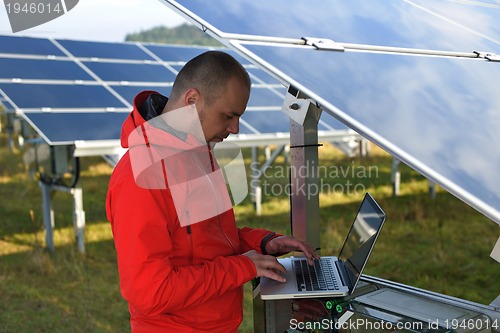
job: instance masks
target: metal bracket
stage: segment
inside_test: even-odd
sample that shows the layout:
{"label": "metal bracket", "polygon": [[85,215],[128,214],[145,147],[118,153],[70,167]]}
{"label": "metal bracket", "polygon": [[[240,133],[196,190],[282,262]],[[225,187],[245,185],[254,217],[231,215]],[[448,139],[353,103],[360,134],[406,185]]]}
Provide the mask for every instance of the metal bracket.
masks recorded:
{"label": "metal bracket", "polygon": [[500,56],[493,53],[483,52],[474,51],[473,53],[475,53],[479,59],[480,58],[485,59],[489,61],[496,62],[500,62]]}
{"label": "metal bracket", "polygon": [[287,93],[284,99],[284,102],[282,108],[282,112],[299,124],[303,125],[309,107],[311,103],[309,100],[303,99],[298,98],[288,93]]}
{"label": "metal bracket", "polygon": [[344,46],[329,39],[314,38],[306,37],[302,37],[302,41],[303,39],[305,41],[305,45],[309,45],[321,50],[331,51],[344,52],[345,50]]}
{"label": "metal bracket", "polygon": [[[500,263],[500,236],[496,243],[490,255],[491,257]],[[499,300],[500,302],[500,299]]]}

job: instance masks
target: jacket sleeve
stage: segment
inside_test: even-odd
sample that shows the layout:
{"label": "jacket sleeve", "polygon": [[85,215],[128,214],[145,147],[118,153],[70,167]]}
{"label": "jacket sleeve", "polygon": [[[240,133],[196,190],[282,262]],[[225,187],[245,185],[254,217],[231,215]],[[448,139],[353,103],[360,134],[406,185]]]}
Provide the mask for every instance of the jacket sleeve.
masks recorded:
{"label": "jacket sleeve", "polygon": [[200,265],[175,268],[170,261],[172,254],[172,241],[167,226],[167,220],[173,218],[164,203],[171,202],[167,191],[141,189],[137,187],[133,181],[122,181],[119,185],[115,183],[107,198],[107,211],[112,227],[117,256],[121,292],[124,298],[138,311],[146,315],[154,315],[171,312],[201,304],[230,290],[241,286],[256,276],[256,270],[251,260],[244,256],[217,257],[212,261]]}
{"label": "jacket sleeve", "polygon": [[281,236],[282,235],[263,229],[254,229],[246,227],[238,229],[239,233],[241,252],[244,253],[251,250],[255,250],[263,254],[267,254],[265,251],[265,246],[267,242],[274,238]]}

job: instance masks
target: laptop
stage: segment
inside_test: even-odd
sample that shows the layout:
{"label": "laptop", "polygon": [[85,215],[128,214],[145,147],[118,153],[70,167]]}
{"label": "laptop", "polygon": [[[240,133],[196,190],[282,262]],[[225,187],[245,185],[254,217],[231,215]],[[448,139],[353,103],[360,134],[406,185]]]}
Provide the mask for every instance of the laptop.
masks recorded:
{"label": "laptop", "polygon": [[287,281],[283,283],[264,277],[260,278],[260,289],[261,299],[268,300],[298,298],[329,297],[341,297],[351,294],[355,288],[359,280],[387,216],[370,194],[366,193],[353,222],[338,257],[332,256],[326,256],[316,260],[314,266],[310,266],[304,257],[281,258],[277,260],[286,268],[287,272],[285,277]]}

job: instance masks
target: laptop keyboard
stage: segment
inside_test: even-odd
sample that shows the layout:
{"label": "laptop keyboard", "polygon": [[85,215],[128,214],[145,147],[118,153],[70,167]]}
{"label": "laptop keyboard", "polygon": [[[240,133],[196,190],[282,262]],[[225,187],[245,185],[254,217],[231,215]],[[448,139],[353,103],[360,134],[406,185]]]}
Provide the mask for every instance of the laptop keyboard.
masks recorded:
{"label": "laptop keyboard", "polygon": [[298,291],[311,291],[334,290],[338,290],[339,286],[334,271],[335,267],[333,267],[332,263],[329,259],[321,258],[318,260],[314,260],[314,267],[308,264],[306,259],[296,260],[293,261],[293,267],[296,275],[297,287]]}

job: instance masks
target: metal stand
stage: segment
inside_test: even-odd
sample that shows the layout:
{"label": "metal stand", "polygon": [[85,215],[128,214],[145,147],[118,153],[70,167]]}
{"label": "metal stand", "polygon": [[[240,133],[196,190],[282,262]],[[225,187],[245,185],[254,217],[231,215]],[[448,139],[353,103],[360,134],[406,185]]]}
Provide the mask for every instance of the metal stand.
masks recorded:
{"label": "metal stand", "polygon": [[[391,172],[391,180],[393,192],[393,196],[398,196],[400,193],[400,189],[401,175],[399,170],[399,166],[401,162],[397,159],[393,157],[393,160]],[[428,180],[428,186],[429,194],[432,199],[435,199],[436,195],[436,190],[435,183],[430,180]]]}
{"label": "metal stand", "polygon": [[[488,306],[466,301],[377,278],[364,276],[354,293],[344,298],[287,299],[270,301],[264,301],[260,299],[258,284],[254,284],[254,332],[261,332],[350,332],[354,333],[377,332],[409,332],[422,333],[426,332],[447,333],[457,332],[500,333],[500,315],[497,309],[500,303],[498,299]],[[290,172],[292,224],[292,232],[296,238],[309,241],[315,246],[319,245],[320,236],[319,219],[319,196],[320,188],[317,170],[318,162],[318,137],[317,126],[321,111],[318,107],[299,92],[290,88],[285,100],[284,108],[288,108],[287,113],[291,119]],[[392,170],[392,183],[396,195],[399,191],[399,160],[394,159]],[[311,330],[306,326],[311,323]],[[452,328],[455,324],[459,330]]]}
{"label": "metal stand", "polygon": [[73,224],[75,237],[78,250],[83,254],[85,251],[84,239],[85,217],[85,213],[83,209],[83,193],[81,188],[72,188],[58,185],[48,184],[42,181],[38,181],[42,192],[42,201],[43,221],[45,229],[46,246],[50,251],[54,252],[53,230],[55,226],[54,211],[53,212],[52,198],[54,191],[70,193],[73,197]]}
{"label": "metal stand", "polygon": [[321,114],[321,109],[310,101],[307,96],[296,90],[292,87],[290,87],[284,102],[283,109],[288,109],[286,113],[290,116],[290,158],[291,170],[290,174],[291,198],[292,233],[295,238],[302,240],[306,240],[316,247],[319,247],[320,243],[319,202],[319,193],[321,189],[319,182],[318,167],[318,124]]}
{"label": "metal stand", "polygon": [[271,165],[275,160],[285,149],[285,145],[281,145],[276,148],[272,154],[269,147],[265,147],[266,162],[261,166],[259,165],[258,158],[258,147],[252,147],[252,153],[251,176],[250,187],[251,199],[254,203],[257,215],[261,216],[262,212],[262,196],[261,179],[265,174],[265,172]]}

